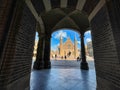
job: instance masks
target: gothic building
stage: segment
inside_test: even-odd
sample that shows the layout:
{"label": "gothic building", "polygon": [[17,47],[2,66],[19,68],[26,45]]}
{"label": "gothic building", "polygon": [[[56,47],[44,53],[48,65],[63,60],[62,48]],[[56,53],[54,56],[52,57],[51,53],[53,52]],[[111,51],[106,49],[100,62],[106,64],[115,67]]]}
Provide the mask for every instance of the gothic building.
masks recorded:
{"label": "gothic building", "polygon": [[87,47],[88,55],[92,57],[93,57],[93,52],[92,41],[88,42],[87,43]]}
{"label": "gothic building", "polygon": [[80,56],[80,51],[77,46],[77,41],[75,37],[74,40],[74,44],[71,40],[69,36],[65,42],[64,43],[62,37],[60,37],[60,45],[58,47],[57,51],[54,53],[52,53],[52,50],[51,53],[52,54],[55,54],[61,58],[64,58],[65,56],[69,59],[75,59]]}
{"label": "gothic building", "polygon": [[79,52],[77,46],[77,42],[76,38],[74,38],[74,42],[73,44],[69,36],[66,41],[66,42],[63,43],[62,36],[60,39],[60,44],[58,48],[59,53],[61,57],[65,57],[65,56],[69,58],[75,58],[75,59],[79,56]]}

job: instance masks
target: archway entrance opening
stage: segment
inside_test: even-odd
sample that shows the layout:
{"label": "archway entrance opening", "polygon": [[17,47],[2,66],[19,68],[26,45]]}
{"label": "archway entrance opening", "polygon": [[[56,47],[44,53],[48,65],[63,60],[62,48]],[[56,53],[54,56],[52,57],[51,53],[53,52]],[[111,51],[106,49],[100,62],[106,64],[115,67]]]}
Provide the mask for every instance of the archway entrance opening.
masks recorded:
{"label": "archway entrance opening", "polygon": [[86,31],[84,35],[84,40],[85,46],[86,56],[86,60],[89,61],[94,61],[93,47],[92,40],[91,30],[87,31]]}
{"label": "archway entrance opening", "polygon": [[38,43],[39,39],[38,33],[37,31],[35,35],[34,46],[32,59],[32,67],[31,65],[32,69],[35,61],[36,61],[37,51],[38,47]]}
{"label": "archway entrance opening", "polygon": [[[52,33],[51,42],[51,47],[50,54],[51,66],[54,67],[54,66],[57,67],[55,66],[70,67],[80,68],[80,64],[82,60],[81,51],[81,44],[80,33],[79,33],[72,29],[59,29]],[[94,68],[94,63],[92,43],[91,35],[91,31],[87,31],[85,34],[84,43],[85,43],[86,59],[90,64],[90,68]]]}
{"label": "archway entrance opening", "polygon": [[80,56],[80,34],[75,31],[71,29],[61,29],[52,33],[51,44],[50,59],[53,60],[76,60],[78,56],[79,58]]}

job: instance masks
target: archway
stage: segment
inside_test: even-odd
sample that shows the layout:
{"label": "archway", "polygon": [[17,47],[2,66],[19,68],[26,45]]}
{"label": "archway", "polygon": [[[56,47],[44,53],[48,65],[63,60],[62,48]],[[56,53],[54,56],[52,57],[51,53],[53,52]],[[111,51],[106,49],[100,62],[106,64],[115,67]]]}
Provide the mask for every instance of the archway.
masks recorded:
{"label": "archway", "polygon": [[36,61],[37,55],[38,43],[39,39],[39,35],[37,31],[36,30],[35,38],[33,51],[32,62],[32,70],[33,68],[34,62]]}
{"label": "archway", "polygon": [[[76,60],[78,56],[79,58],[80,54],[80,37],[79,33],[78,33],[71,29],[60,29],[58,30],[53,32],[51,36],[52,36],[51,41],[51,53],[50,57],[51,59],[60,60],[65,60],[65,56],[66,56],[66,60]],[[54,57],[57,56],[56,58]]]}
{"label": "archway", "polygon": [[[120,6],[119,1],[115,0],[24,0],[4,0],[6,1],[1,0],[0,7],[0,13],[1,17],[0,18],[0,22],[2,22],[2,24],[0,24],[0,56],[0,82],[1,84],[0,89],[6,90],[10,87],[16,89],[17,87],[21,87],[18,89],[24,90],[29,84],[30,68],[31,64],[27,62],[31,62],[32,52],[31,48],[33,47],[33,38],[35,34],[35,27],[36,22],[39,24],[40,28],[39,32],[40,36],[41,36],[45,37],[45,43],[43,43],[43,47],[44,45],[45,47],[43,51],[47,54],[44,54],[45,66],[45,67],[50,68],[50,64],[48,56],[49,56],[49,51],[47,51],[51,48],[46,46],[50,46],[50,36],[53,31],[62,28],[66,27],[67,28],[73,28],[80,31],[83,39],[84,32],[90,29],[89,27],[91,26],[92,33],[95,63],[97,74],[97,81],[98,85],[97,88],[101,90],[106,89],[112,90],[114,89],[119,90],[120,86],[118,79],[120,75],[119,71],[120,61],[120,52],[119,45],[120,47],[119,41],[120,33],[119,26],[120,22],[119,17],[120,15],[118,6],[119,8]],[[25,85],[24,84],[23,86],[24,82],[28,82]],[[85,63],[81,64],[84,65],[88,65]],[[85,52],[83,48],[83,50],[84,54]],[[46,37],[47,35],[48,37],[47,39]],[[24,79],[25,77],[25,81],[23,81]],[[82,58],[85,59],[85,57]],[[82,47],[85,48],[84,46]]]}
{"label": "archway", "polygon": [[85,49],[86,53],[87,60],[94,60],[93,47],[92,39],[91,30],[87,31],[86,30],[84,37],[85,44],[85,48],[86,50]]}
{"label": "archway", "polygon": [[51,39],[51,53],[50,57],[51,61],[51,65],[52,67],[56,67],[61,66],[62,68],[65,67],[63,68],[67,67],[68,69],[68,67],[72,68],[70,67],[75,68],[80,68],[80,63],[77,63],[77,57],[80,57],[81,52],[80,51],[80,35],[77,31],[76,33],[76,30],[64,28],[63,29],[59,29],[53,32],[51,36],[52,36]]}
{"label": "archway", "polygon": [[[72,60],[76,62],[77,61],[81,60],[82,59],[81,54],[81,47],[80,34],[75,31],[76,30],[70,29],[60,29],[55,31],[54,31],[51,36],[51,47],[50,56],[51,62],[51,66],[58,66],[56,65],[62,66],[62,65],[65,66],[70,66],[66,64],[68,63],[67,62],[65,63],[63,64],[62,62],[61,65],[59,65],[59,62],[61,61],[64,62],[64,60],[71,60],[72,62]],[[90,66],[90,68],[94,68],[94,63],[93,60],[94,60],[93,53],[92,40],[91,35],[91,31],[87,31],[84,36],[85,50],[86,60],[90,62],[89,63],[93,65],[93,66]],[[73,66],[71,63],[71,65],[73,68],[75,64],[76,64],[76,67],[77,65],[79,69],[80,64],[79,64],[74,63]],[[59,60],[59,61],[53,62],[55,60]],[[75,45],[76,43],[76,47]],[[69,63],[71,61],[68,62]],[[69,39],[71,40],[68,40]],[[78,59],[80,60],[77,60]]]}

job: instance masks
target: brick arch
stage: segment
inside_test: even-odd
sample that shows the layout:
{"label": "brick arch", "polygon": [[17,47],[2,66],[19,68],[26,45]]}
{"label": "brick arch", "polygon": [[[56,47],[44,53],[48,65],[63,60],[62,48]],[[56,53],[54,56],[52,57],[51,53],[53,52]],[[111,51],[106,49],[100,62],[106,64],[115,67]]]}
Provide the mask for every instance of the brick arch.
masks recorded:
{"label": "brick arch", "polygon": [[[88,4],[86,0],[80,1],[82,0],[73,0],[75,1],[69,0],[33,0],[31,1],[33,5],[33,6],[37,12],[37,13],[40,17],[40,19],[43,13],[47,13],[55,9],[61,8],[62,9],[66,8],[67,9],[72,9],[70,10],[65,10],[63,11],[67,14],[70,13],[75,10],[80,10],[78,11],[83,12],[88,15],[91,14],[88,12],[92,12],[92,11],[97,4],[98,4],[99,0],[95,1],[96,0],[89,1],[87,1],[92,3],[95,2],[95,3],[92,7],[92,8],[89,6],[92,6]],[[49,29],[53,28],[54,24],[52,27],[50,23],[50,25],[51,26],[47,25],[44,24],[46,23],[43,16],[42,19],[43,24],[40,23],[41,27],[44,26],[42,27],[46,27],[46,29],[51,30]],[[91,9],[87,11],[86,8],[88,8],[88,5],[90,8],[88,9]],[[48,26],[52,28],[47,28],[47,26]],[[46,31],[45,29],[44,32]],[[55,23],[54,21],[53,23]],[[82,6],[79,6],[80,5]]]}

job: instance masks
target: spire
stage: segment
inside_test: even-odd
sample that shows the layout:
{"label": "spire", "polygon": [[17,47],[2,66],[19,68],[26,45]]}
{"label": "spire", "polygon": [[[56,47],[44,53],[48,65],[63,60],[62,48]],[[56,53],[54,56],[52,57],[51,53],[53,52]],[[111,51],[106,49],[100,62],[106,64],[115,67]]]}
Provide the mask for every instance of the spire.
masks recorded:
{"label": "spire", "polygon": [[62,45],[63,47],[62,35],[60,37],[60,48],[59,46],[60,50],[59,52],[60,56],[63,56],[63,50],[61,49],[63,49]]}
{"label": "spire", "polygon": [[74,43],[78,42],[77,41],[76,37],[76,33],[75,32],[74,39]]}
{"label": "spire", "polygon": [[74,39],[74,58],[78,57],[77,56],[77,49],[78,51],[77,47],[77,43],[76,34],[75,32]]}
{"label": "spire", "polygon": [[60,35],[60,40],[62,40],[62,35]]}
{"label": "spire", "polygon": [[60,37],[60,45],[62,45],[62,34]]}
{"label": "spire", "polygon": [[68,36],[67,39],[70,39],[70,36]]}

